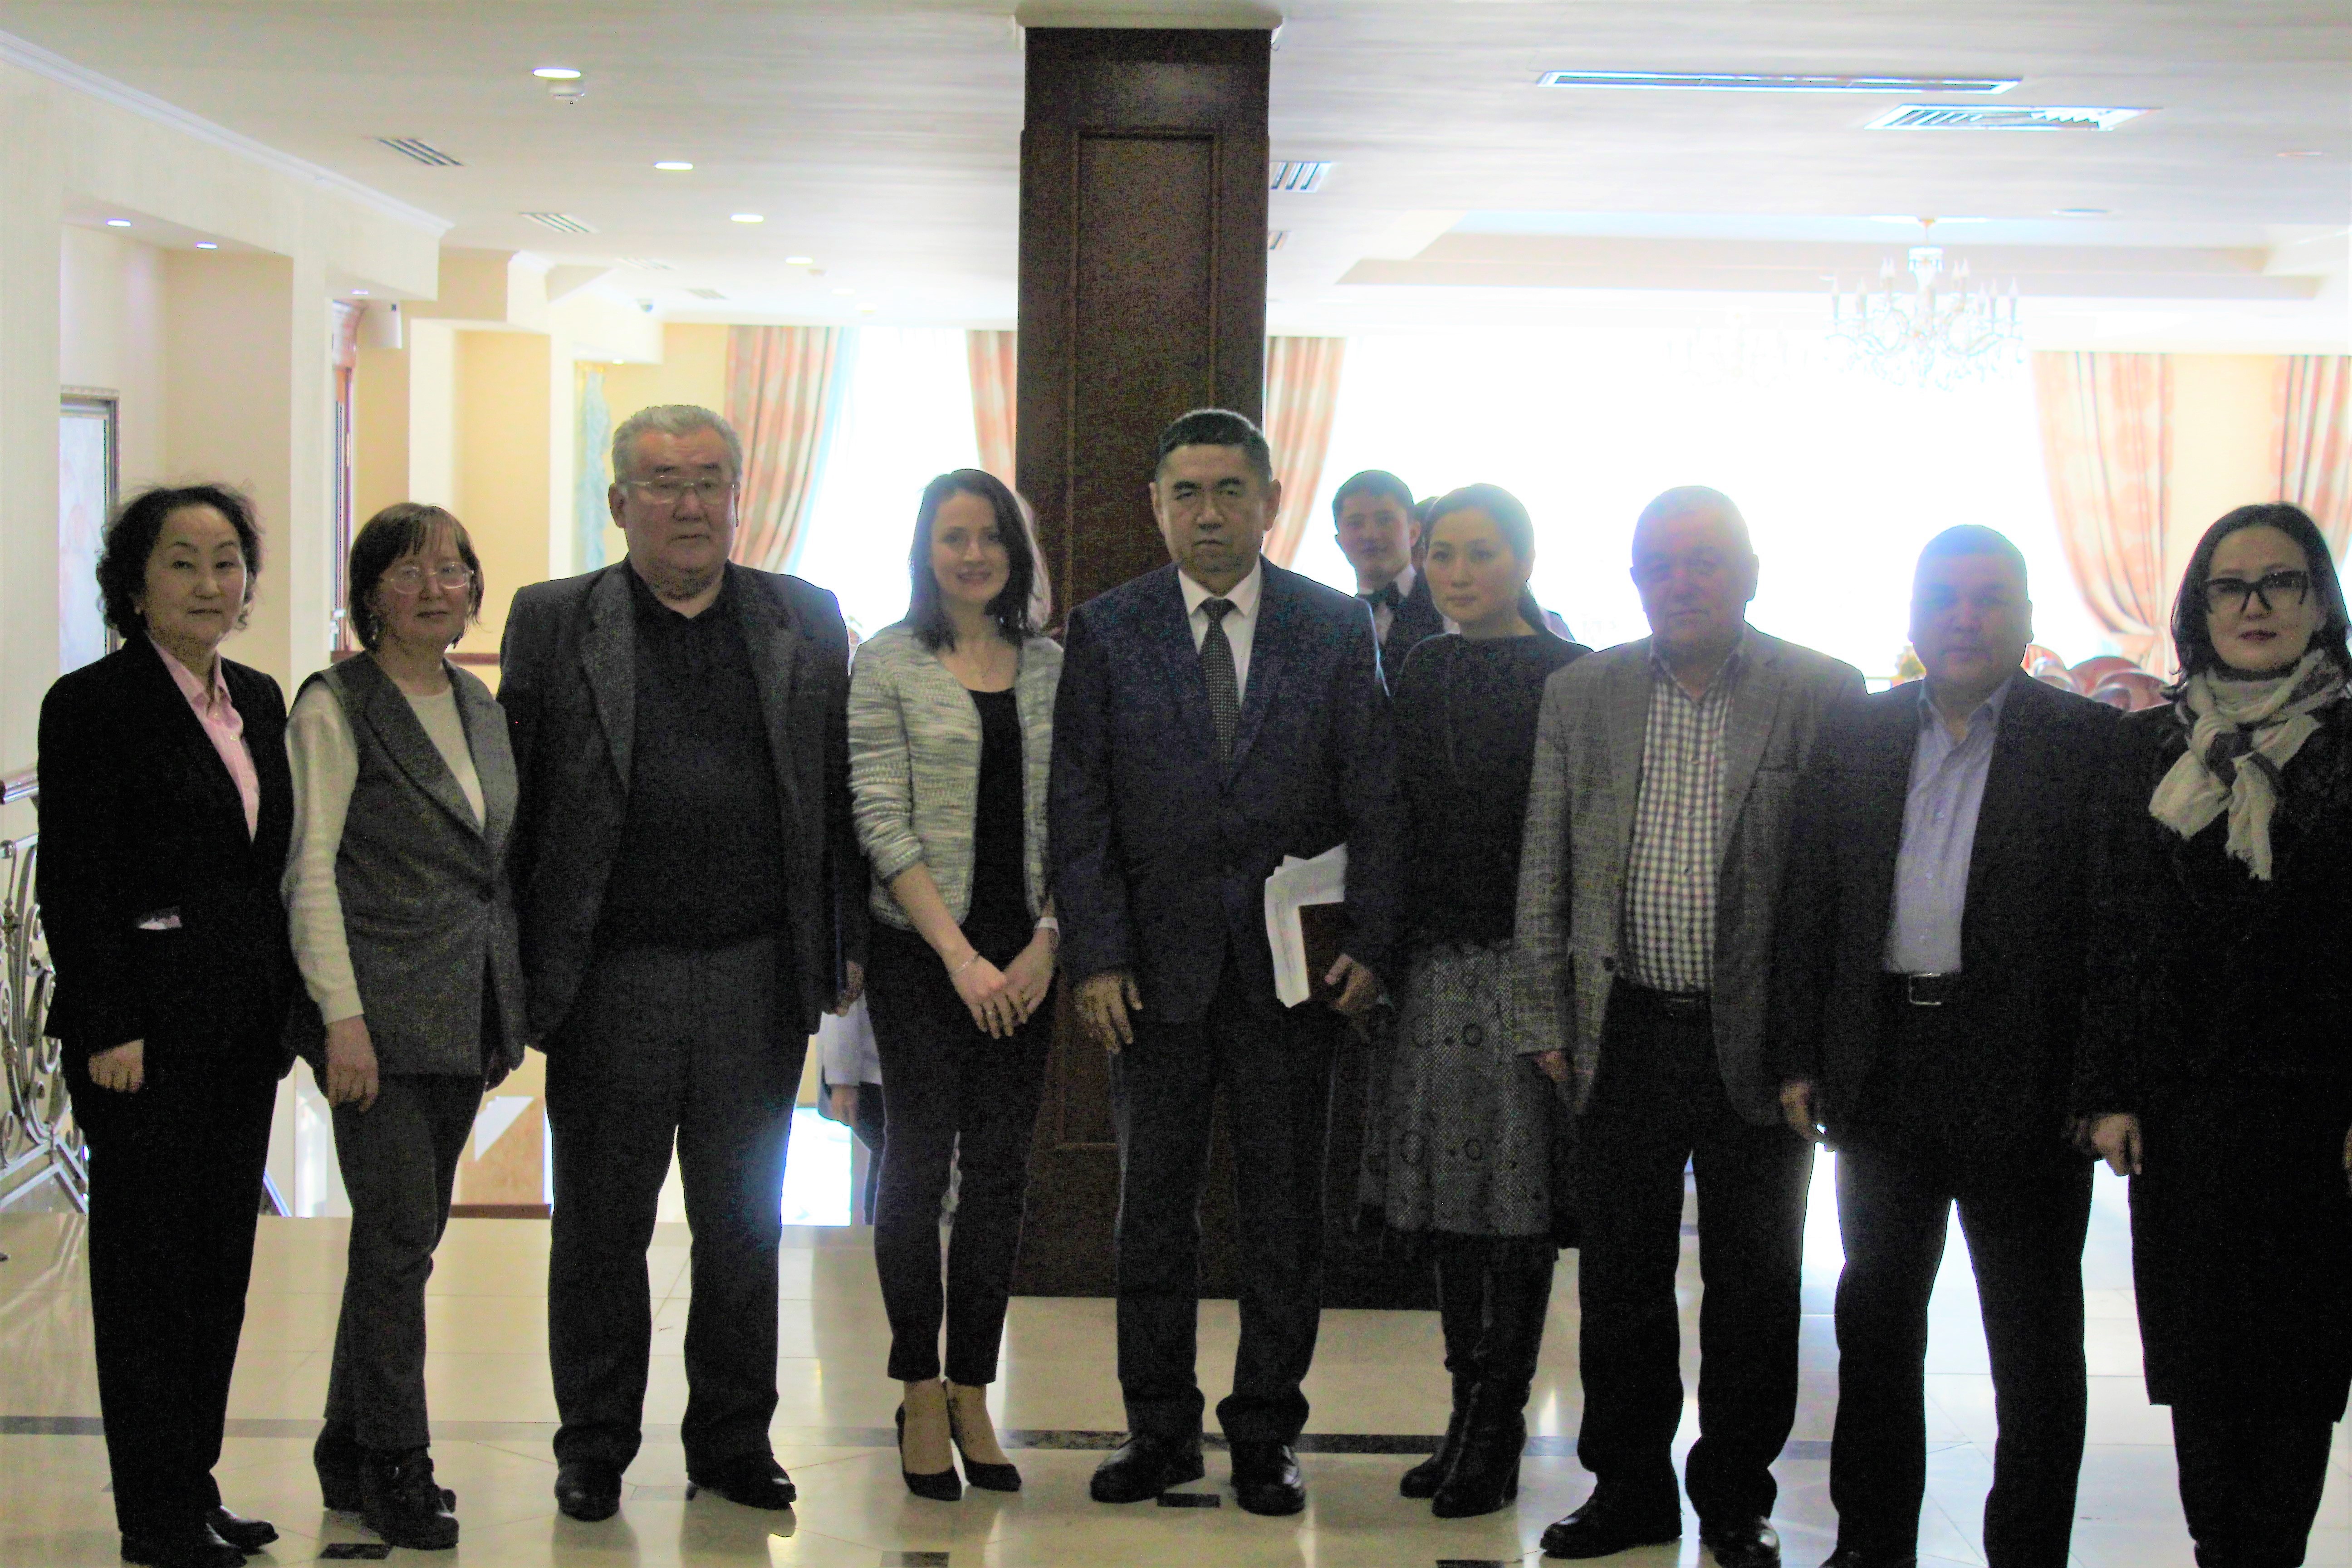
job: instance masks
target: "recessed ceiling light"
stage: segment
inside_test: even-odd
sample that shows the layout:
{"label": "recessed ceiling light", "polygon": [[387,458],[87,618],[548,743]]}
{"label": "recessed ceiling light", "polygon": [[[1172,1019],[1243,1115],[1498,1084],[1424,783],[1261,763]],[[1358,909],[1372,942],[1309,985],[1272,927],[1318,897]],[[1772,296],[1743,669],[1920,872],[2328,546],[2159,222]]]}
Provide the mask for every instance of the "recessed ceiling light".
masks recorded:
{"label": "recessed ceiling light", "polygon": [[538,79],[553,81],[569,81],[580,79],[583,73],[580,69],[565,67],[547,66],[535,68],[531,74]]}
{"label": "recessed ceiling light", "polygon": [[2095,207],[2081,206],[2054,209],[2054,216],[2068,217],[2091,217],[2109,216],[2110,209]]}
{"label": "recessed ceiling light", "polygon": [[106,226],[123,227],[132,226],[131,220],[116,218],[105,220]]}
{"label": "recessed ceiling light", "polygon": [[194,248],[212,250],[217,249],[218,246],[216,242],[194,241]]}
{"label": "recessed ceiling light", "polygon": [[2283,158],[2315,158],[2324,155],[2318,148],[2279,152],[2276,155]]}
{"label": "recessed ceiling light", "polygon": [[692,163],[685,161],[657,161],[652,165],[656,170],[668,172],[690,172],[695,166]]}
{"label": "recessed ceiling light", "polygon": [[1633,72],[1554,70],[1542,73],[1538,83],[1543,86],[1796,92],[1930,93],[2000,94],[2019,86],[2022,79],[1994,79],[1699,72]]}
{"label": "recessed ceiling light", "polygon": [[863,304],[858,307],[859,313],[876,313],[879,307],[872,304]]}
{"label": "recessed ceiling light", "polygon": [[814,265],[814,258],[806,256],[788,256],[784,260],[785,265],[804,267]]}
{"label": "recessed ceiling light", "polygon": [[366,297],[370,295],[370,290],[363,289],[354,289],[349,291],[355,297]]}
{"label": "recessed ceiling light", "polygon": [[753,213],[736,213],[730,216],[732,221],[741,224],[758,224],[764,221],[763,215]]}

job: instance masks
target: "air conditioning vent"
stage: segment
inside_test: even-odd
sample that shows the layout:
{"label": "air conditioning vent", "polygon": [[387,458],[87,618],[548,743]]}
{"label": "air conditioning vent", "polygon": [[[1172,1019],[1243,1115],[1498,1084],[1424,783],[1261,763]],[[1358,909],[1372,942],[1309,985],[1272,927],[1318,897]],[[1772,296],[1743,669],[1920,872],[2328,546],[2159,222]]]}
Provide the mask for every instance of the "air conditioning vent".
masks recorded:
{"label": "air conditioning vent", "polygon": [[675,264],[656,258],[617,258],[617,264],[622,267],[641,270],[663,271],[677,270]]}
{"label": "air conditioning vent", "polygon": [[728,298],[723,292],[718,289],[705,287],[697,287],[687,290],[694,296],[708,300],[722,300]]}
{"label": "air conditioning vent", "polygon": [[1267,252],[1276,251],[1282,248],[1289,237],[1289,231],[1286,229],[1270,229],[1267,234]]}
{"label": "air conditioning vent", "polygon": [[588,235],[596,232],[593,227],[579,218],[568,214],[547,212],[524,212],[519,215],[551,230],[574,235]]}
{"label": "air conditioning vent", "polygon": [[381,137],[376,139],[381,144],[423,165],[440,167],[464,167],[461,160],[418,139],[406,137]]}
{"label": "air conditioning vent", "polygon": [[1271,192],[1297,194],[1314,194],[1321,189],[1334,164],[1328,162],[1286,161],[1271,163],[1269,188]]}
{"label": "air conditioning vent", "polygon": [[1921,131],[2036,132],[2057,131],[2106,131],[2150,110],[2139,108],[2058,107],[2020,108],[1906,104],[1887,112],[1865,127],[1871,130]]}
{"label": "air conditioning vent", "polygon": [[2000,94],[2019,86],[2022,79],[1994,79],[1697,72],[1635,72],[1552,70],[1539,75],[1538,86],[1793,92],[1924,93]]}

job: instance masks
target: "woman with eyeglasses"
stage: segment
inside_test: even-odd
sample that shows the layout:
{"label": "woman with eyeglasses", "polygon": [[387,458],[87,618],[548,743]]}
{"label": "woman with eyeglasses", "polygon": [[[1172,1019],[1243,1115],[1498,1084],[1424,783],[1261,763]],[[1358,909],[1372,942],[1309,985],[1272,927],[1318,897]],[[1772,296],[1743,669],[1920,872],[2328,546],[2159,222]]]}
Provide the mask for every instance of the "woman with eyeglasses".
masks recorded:
{"label": "woman with eyeglasses", "polygon": [[478,558],[461,522],[441,508],[400,502],[374,515],[353,540],[347,579],[350,622],[364,651],[311,677],[297,696],[288,736],[296,798],[292,855],[284,881],[295,952],[311,1005],[297,1009],[297,1043],[331,1104],[338,1163],[352,1205],[348,1261],[316,1468],[326,1507],[355,1512],[389,1545],[446,1550],[459,1539],[453,1498],[433,1478],[425,1385],[425,1288],[447,1220],[455,1174],[484,1093],[522,1061],[521,968],[505,861],[518,791],[505,715],[485,684],[446,657],[480,609],[484,587]]}
{"label": "woman with eyeglasses", "polygon": [[2352,1377],[2352,668],[2344,595],[2326,545],[2311,519],[2295,506],[2242,506],[2213,523],[2196,548],[2176,598],[2171,626],[2182,673],[2167,705],[2123,720],[2076,1105],[2097,1152],[2130,1181],[2135,1279],[2149,1399],[2171,1407],[2182,1501],[2200,1568],[2288,1568],[2302,1563]]}

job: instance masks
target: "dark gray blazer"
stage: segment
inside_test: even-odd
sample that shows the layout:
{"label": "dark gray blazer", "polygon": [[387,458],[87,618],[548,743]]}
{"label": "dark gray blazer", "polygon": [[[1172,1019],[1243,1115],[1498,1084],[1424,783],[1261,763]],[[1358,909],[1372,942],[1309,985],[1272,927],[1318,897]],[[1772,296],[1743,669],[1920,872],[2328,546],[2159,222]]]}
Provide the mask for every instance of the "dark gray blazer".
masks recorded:
{"label": "dark gray blazer", "polygon": [[[1547,684],[1539,721],[1522,858],[1516,931],[1523,1054],[1561,1048],[1574,1063],[1579,1107],[1589,1098],[1599,1065],[1609,994],[1618,973],[1628,867],[1652,694],[1651,640],[1644,638],[1592,654],[1555,673]],[[1863,677],[1848,664],[1748,628],[1740,650],[1744,664],[1727,723],[1711,1013],[1718,1060],[1732,1103],[1752,1124],[1779,1122],[1779,1079],[1765,1058],[1769,971],[1798,780],[1831,713],[1864,696]]]}
{"label": "dark gray blazer", "polygon": [[[358,769],[337,855],[336,884],[353,973],[379,1067],[386,1075],[505,1076],[523,1060],[525,1008],[515,909],[506,865],[519,792],[504,711],[481,679],[453,665],[448,672],[483,797],[484,819],[478,826],[457,782],[398,687],[372,658],[357,656],[311,676],[304,685],[321,684],[339,700],[356,748]],[[295,1008],[294,1045],[316,1068],[324,1038],[318,1008],[305,996]],[[486,1016],[498,1021],[495,1052],[486,1064],[482,1035]]]}
{"label": "dark gray blazer", "polygon": [[[502,641],[500,700],[509,715],[520,785],[514,867],[532,1044],[551,1046],[572,1011],[592,957],[603,900],[627,809],[635,729],[635,619],[625,561],[583,575],[526,586],[515,595]],[[865,960],[866,874],[855,833],[848,778],[845,719],[849,658],[846,629],[834,595],[797,578],[730,564],[728,571],[760,695],[782,820],[790,941],[782,981],[792,1014],[804,1036],[837,999],[844,963]]]}

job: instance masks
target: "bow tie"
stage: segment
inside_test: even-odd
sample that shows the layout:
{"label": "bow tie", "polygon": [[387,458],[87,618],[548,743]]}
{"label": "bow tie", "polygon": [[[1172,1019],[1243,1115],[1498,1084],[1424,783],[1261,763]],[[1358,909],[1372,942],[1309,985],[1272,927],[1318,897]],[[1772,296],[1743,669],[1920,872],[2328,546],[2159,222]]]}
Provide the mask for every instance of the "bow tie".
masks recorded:
{"label": "bow tie", "polygon": [[1376,608],[1386,607],[1393,610],[1400,605],[1402,595],[1395,583],[1392,581],[1379,590],[1358,595]]}

